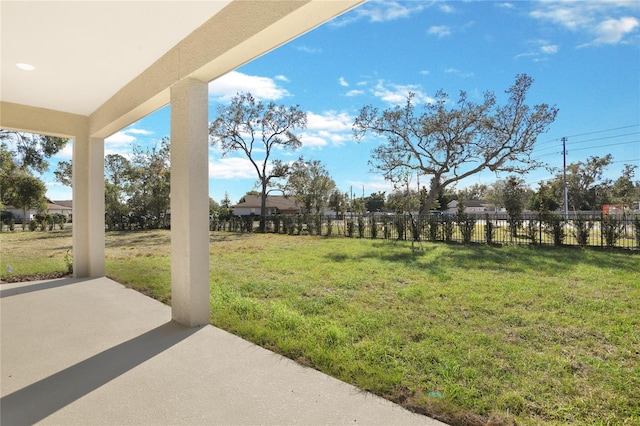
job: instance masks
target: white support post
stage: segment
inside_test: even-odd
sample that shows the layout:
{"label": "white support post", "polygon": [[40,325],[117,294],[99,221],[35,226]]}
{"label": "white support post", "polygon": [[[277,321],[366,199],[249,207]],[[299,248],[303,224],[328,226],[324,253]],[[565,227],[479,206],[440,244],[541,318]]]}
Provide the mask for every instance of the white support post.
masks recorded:
{"label": "white support post", "polygon": [[87,277],[101,277],[105,275],[105,224],[104,217],[105,213],[104,202],[104,138],[91,138],[86,135],[76,135],[73,142],[72,178],[73,184],[73,259],[74,277],[82,278]]}
{"label": "white support post", "polygon": [[192,327],[208,324],[210,319],[209,264],[208,179],[208,86],[206,82],[194,79],[186,79],[171,87],[171,268],[172,319],[184,325]]}

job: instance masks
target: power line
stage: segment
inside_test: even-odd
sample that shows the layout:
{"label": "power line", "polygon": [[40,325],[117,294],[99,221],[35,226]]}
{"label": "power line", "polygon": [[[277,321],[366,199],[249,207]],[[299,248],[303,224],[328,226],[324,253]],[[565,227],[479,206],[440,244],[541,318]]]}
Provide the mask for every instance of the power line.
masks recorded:
{"label": "power line", "polygon": [[624,145],[640,142],[640,140],[636,140],[632,141],[603,145],[581,148],[577,148],[571,150],[573,151],[578,151],[592,149],[606,147]]}
{"label": "power line", "polygon": [[[636,124],[601,130],[578,134],[565,136],[568,138],[572,138],[581,136],[585,136],[593,134],[609,132],[617,130],[625,129],[640,126],[640,122]],[[542,142],[538,142],[538,144],[545,144],[553,142],[557,142],[562,140],[562,138],[561,137]]]}
{"label": "power line", "polygon": [[609,136],[584,140],[579,141],[569,142],[568,145],[588,142],[601,140],[610,139],[627,136],[640,134],[640,132],[635,132],[631,133],[628,133],[619,135]]}
{"label": "power line", "polygon": [[[574,148],[570,151],[578,151],[591,149],[602,148],[621,145],[631,144],[640,142],[640,139],[631,141],[616,143],[601,145],[593,146],[582,148]],[[531,158],[535,160],[553,155],[562,154],[564,151],[554,152],[548,153],[534,157]]]}
{"label": "power line", "polygon": [[584,136],[594,134],[607,132],[617,130],[640,126],[640,122],[639,124],[634,124],[632,125],[615,128],[603,130],[595,131],[579,134],[567,136],[567,138],[573,137]]}
{"label": "power line", "polygon": [[[634,132],[630,133],[622,134],[619,135],[607,136],[599,138],[595,138],[584,140],[568,142],[567,141],[566,145],[572,145],[601,140],[619,138],[621,137],[640,134],[640,132]],[[549,147],[543,148],[537,151],[545,151],[547,150],[556,148],[555,146],[551,146]],[[560,141],[563,139],[559,139]]]}

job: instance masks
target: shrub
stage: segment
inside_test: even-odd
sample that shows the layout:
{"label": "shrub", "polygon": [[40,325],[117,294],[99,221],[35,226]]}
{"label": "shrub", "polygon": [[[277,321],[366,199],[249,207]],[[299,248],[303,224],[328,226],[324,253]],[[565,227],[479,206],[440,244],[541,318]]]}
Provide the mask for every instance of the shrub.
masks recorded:
{"label": "shrub", "polygon": [[317,234],[318,235],[322,235],[322,217],[320,213],[313,215],[313,219],[315,230]]}
{"label": "shrub", "polygon": [[65,263],[67,268],[67,272],[70,274],[74,273],[73,272],[73,256],[71,250],[67,250],[67,251],[64,258]]}
{"label": "shrub", "polygon": [[296,217],[295,226],[296,224],[296,231],[298,235],[301,235],[304,227],[304,216],[299,214]]}
{"label": "shrub", "polygon": [[615,217],[607,217],[602,221],[601,226],[601,231],[604,238],[606,247],[613,247],[622,236],[624,233],[624,223],[622,220]]}
{"label": "shrub", "polygon": [[364,238],[365,234],[365,220],[363,216],[359,216],[357,220],[358,236],[360,238]]}
{"label": "shrub", "polygon": [[637,248],[640,248],[640,215],[636,215],[633,220],[634,232],[636,243]]}
{"label": "shrub", "polygon": [[29,230],[33,232],[34,230],[35,232],[39,225],[39,224],[37,220],[31,220],[29,223]]}
{"label": "shrub", "polygon": [[573,221],[573,234],[576,239],[579,246],[584,247],[588,244],[590,232],[594,225],[592,219],[587,219],[581,216],[577,216]]}
{"label": "shrub", "polygon": [[376,239],[378,235],[378,230],[376,220],[376,216],[374,215],[372,215],[371,220],[371,235],[372,239]]}
{"label": "shrub", "polygon": [[305,220],[308,235],[314,235],[315,233],[315,221],[313,220],[313,216],[310,214],[305,214],[304,217],[304,222]]}
{"label": "shrub", "polygon": [[532,219],[528,220],[528,221],[526,230],[528,239],[530,239],[532,244],[536,244],[538,237],[538,222]]}
{"label": "shrub", "polygon": [[563,245],[565,236],[565,221],[562,217],[555,215],[549,214],[544,216],[545,232],[553,237],[553,241],[555,246],[559,246]]}
{"label": "shrub", "polygon": [[492,221],[490,220],[488,215],[486,215],[485,236],[487,244],[491,245],[493,243],[494,231],[494,225]]}
{"label": "shrub", "polygon": [[350,238],[352,238],[354,234],[355,230],[355,224],[353,220],[352,218],[348,219],[346,224],[347,226],[347,236]]}
{"label": "shrub", "polygon": [[389,225],[389,219],[387,216],[383,216],[382,218],[383,238],[386,239],[390,239],[391,235],[391,229]]}
{"label": "shrub", "polygon": [[332,236],[333,230],[333,220],[331,216],[329,214],[326,218],[327,236]]}
{"label": "shrub", "polygon": [[428,220],[428,225],[429,239],[432,241],[436,241],[438,238],[438,229],[439,225],[438,220],[435,216],[430,216]]}
{"label": "shrub", "polygon": [[396,215],[394,221],[394,222],[398,236],[398,240],[402,240],[405,239],[406,221],[405,223],[404,216],[402,215]]}
{"label": "shrub", "polygon": [[442,223],[444,240],[448,242],[450,242],[452,239],[455,224],[454,222],[451,218],[447,217],[445,217]]}
{"label": "shrub", "polygon": [[463,239],[463,243],[467,244],[471,242],[475,230],[476,220],[468,215],[464,215],[466,216],[459,222],[459,226],[462,234]]}

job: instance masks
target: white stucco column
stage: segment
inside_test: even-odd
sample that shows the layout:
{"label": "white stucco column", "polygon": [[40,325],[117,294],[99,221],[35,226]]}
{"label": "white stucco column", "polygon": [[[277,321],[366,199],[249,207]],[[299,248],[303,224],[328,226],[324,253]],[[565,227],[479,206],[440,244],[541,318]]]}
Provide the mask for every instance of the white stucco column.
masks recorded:
{"label": "white stucco column", "polygon": [[171,107],[171,271],[172,319],[190,327],[208,324],[210,312],[209,289],[209,238],[208,215],[208,86],[206,82],[194,79],[186,79],[171,87],[170,97]]}
{"label": "white stucco column", "polygon": [[76,135],[73,141],[72,177],[73,193],[73,241],[74,277],[100,277],[105,275],[105,269],[104,174],[104,138],[91,138],[86,135]]}

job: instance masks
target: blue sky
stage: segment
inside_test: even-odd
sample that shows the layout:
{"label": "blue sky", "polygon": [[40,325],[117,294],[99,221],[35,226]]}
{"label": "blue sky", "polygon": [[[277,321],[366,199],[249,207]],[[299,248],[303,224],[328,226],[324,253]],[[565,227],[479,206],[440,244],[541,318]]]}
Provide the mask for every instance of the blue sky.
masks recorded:
{"label": "blue sky", "polygon": [[[533,156],[553,167],[562,167],[561,138],[567,136],[567,164],[612,153],[614,162],[608,169],[607,177],[617,178],[625,163],[639,166],[636,176],[640,181],[640,1],[624,1],[397,1],[369,2],[228,74],[210,84],[210,120],[214,120],[217,105],[225,103],[238,92],[249,91],[257,98],[286,105],[297,105],[308,114],[308,128],[301,133],[303,147],[294,152],[279,152],[277,158],[292,162],[302,154],[306,160],[321,160],[342,192],[352,191],[358,196],[378,191],[391,191],[392,185],[371,172],[368,163],[371,151],[379,143],[372,137],[357,143],[351,137],[352,123],[361,107],[370,104],[383,109],[404,102],[409,91],[415,92],[417,100],[429,102],[440,88],[455,98],[461,89],[479,101],[483,91],[493,91],[501,101],[518,73],[526,73],[535,79],[529,94],[529,104],[545,103],[558,106],[559,114],[549,131],[539,137]],[[210,148],[210,197],[219,202],[227,191],[234,203],[255,186],[256,174],[247,159],[240,156],[223,156],[214,148]],[[133,144],[151,145],[170,134],[168,106],[107,138],[104,152],[128,155]],[[505,176],[486,172],[459,183],[458,188],[478,183],[489,184]],[[71,190],[49,181],[48,196],[53,199],[71,199]],[[522,177],[533,188],[553,175],[542,169]],[[69,147],[55,159],[69,159],[72,151]],[[421,177],[421,183],[428,183],[428,177]]]}

